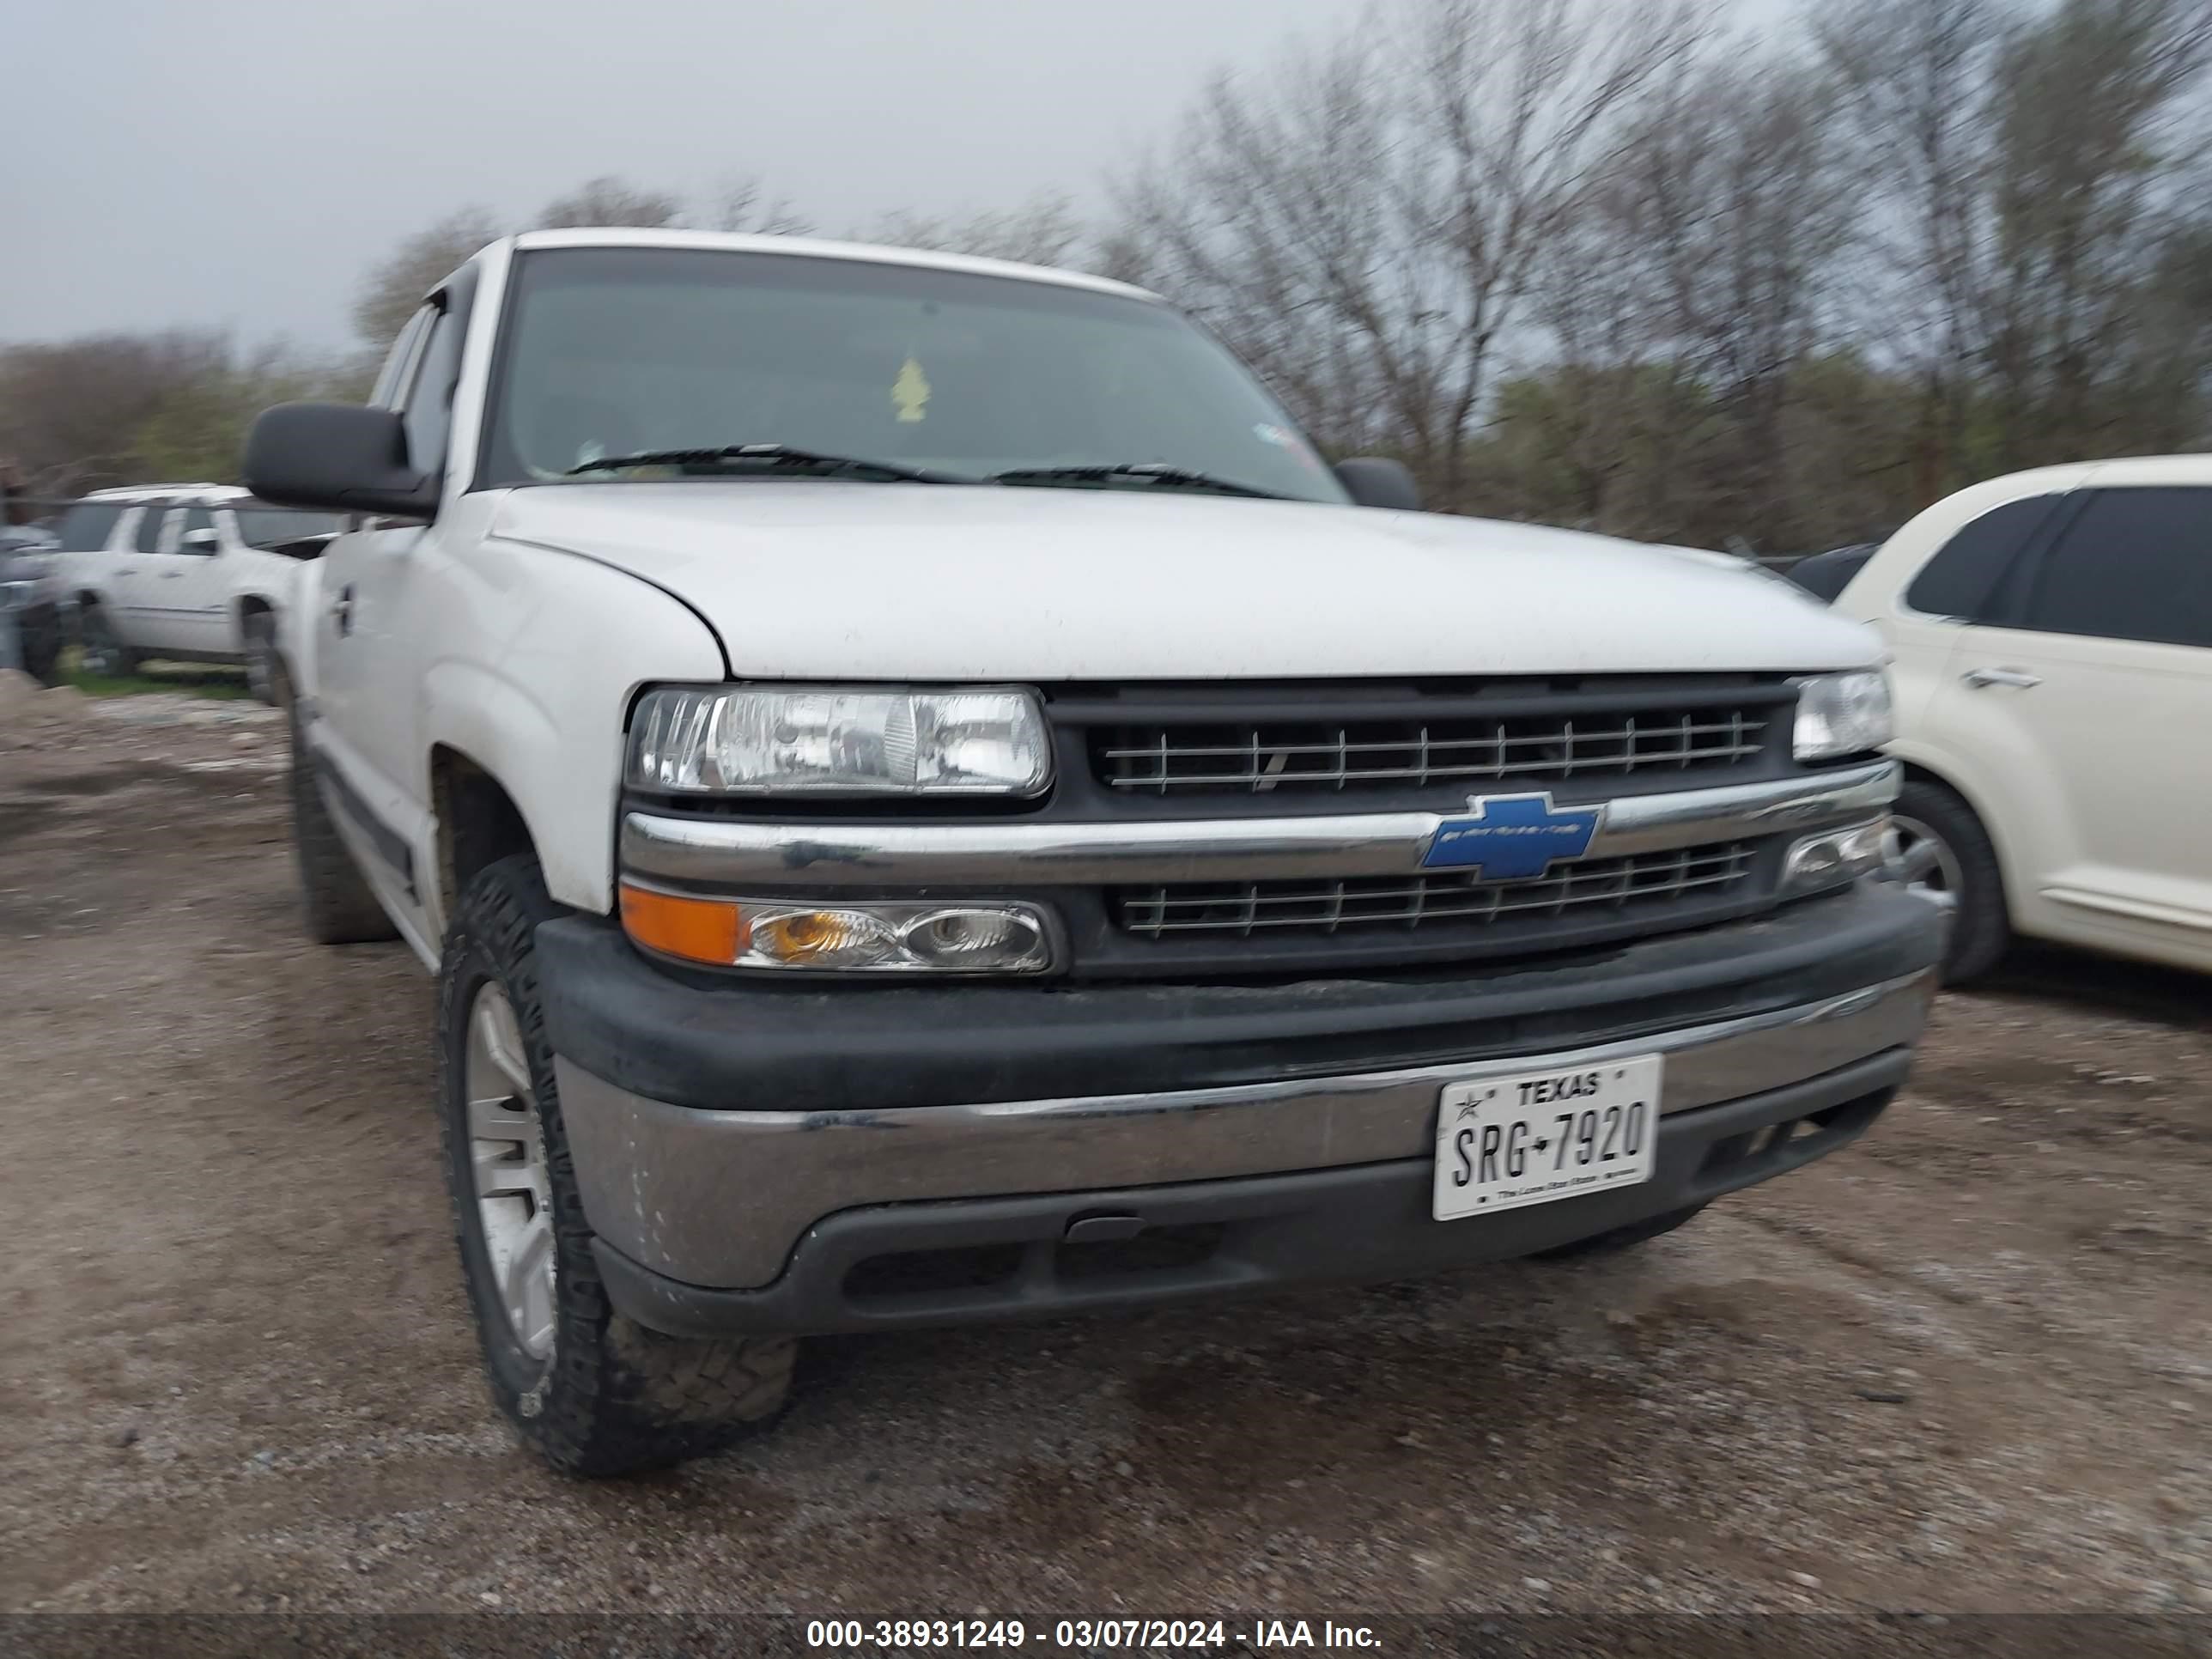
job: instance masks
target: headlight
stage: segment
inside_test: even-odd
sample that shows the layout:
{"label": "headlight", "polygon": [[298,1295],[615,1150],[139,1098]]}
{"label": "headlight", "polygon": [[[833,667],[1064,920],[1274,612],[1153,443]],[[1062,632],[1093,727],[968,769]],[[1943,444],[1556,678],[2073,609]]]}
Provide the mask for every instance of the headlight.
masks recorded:
{"label": "headlight", "polygon": [[1878,671],[1807,677],[1796,682],[1799,693],[1794,733],[1794,751],[1797,761],[1823,760],[1875,750],[1893,738],[1890,695],[1886,675]]}
{"label": "headlight", "polygon": [[1036,697],[1020,690],[882,691],[834,689],[670,688],[647,694],[634,723],[628,774],[633,787],[684,793],[903,795],[949,794],[1034,796],[1050,779],[1050,744]]}
{"label": "headlight", "polygon": [[671,893],[624,881],[618,890],[623,927],[635,941],[658,954],[720,967],[842,973],[1039,974],[1054,966],[1051,936],[1042,913],[1035,906],[1016,902],[848,902],[709,897]]}

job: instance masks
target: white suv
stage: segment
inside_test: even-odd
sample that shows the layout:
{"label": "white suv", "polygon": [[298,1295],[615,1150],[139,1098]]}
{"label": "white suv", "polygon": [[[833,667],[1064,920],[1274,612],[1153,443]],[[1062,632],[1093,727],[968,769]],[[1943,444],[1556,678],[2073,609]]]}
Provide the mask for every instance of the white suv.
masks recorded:
{"label": "white suv", "polygon": [[1889,540],[1836,599],[1844,614],[1876,624],[1893,652],[1898,736],[1890,750],[1909,769],[1897,816],[1900,833],[1935,852],[1933,883],[1952,890],[1959,905],[1947,971],[1955,980],[1988,969],[2015,933],[2201,969],[2212,969],[2212,769],[2204,748],[2212,724],[2212,455],[2075,465],[2016,474],[1966,489],[1926,510]]}
{"label": "white suv", "polygon": [[289,600],[300,558],[311,556],[344,524],[342,515],[273,507],[234,487],[199,483],[96,491],[74,505],[65,519],[60,567],[73,599],[88,671],[109,675],[133,672],[143,659],[244,663],[255,694],[267,700],[276,619]]}

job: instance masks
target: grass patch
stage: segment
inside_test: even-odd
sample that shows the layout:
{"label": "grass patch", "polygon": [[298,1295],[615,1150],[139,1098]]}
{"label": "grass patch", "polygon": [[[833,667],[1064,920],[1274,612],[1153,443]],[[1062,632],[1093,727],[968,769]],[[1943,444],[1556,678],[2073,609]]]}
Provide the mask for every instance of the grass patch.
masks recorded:
{"label": "grass patch", "polygon": [[240,700],[251,697],[243,669],[218,665],[152,662],[143,665],[140,673],[120,677],[97,676],[84,672],[79,654],[73,647],[64,653],[60,665],[61,682],[89,696],[112,697],[156,692],[179,693],[215,700]]}

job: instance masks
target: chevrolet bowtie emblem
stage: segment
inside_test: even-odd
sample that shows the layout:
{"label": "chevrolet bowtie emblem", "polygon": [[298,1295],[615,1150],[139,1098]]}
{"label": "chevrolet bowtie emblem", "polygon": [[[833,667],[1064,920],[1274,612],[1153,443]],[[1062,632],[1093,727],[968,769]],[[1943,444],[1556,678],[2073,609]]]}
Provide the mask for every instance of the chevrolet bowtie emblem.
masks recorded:
{"label": "chevrolet bowtie emblem", "polygon": [[1580,859],[1587,854],[1605,817],[1603,805],[1557,809],[1548,792],[1510,796],[1470,796],[1470,816],[1445,818],[1433,836],[1422,862],[1425,868],[1470,870],[1482,881],[1502,882],[1536,879],[1546,874],[1553,860]]}

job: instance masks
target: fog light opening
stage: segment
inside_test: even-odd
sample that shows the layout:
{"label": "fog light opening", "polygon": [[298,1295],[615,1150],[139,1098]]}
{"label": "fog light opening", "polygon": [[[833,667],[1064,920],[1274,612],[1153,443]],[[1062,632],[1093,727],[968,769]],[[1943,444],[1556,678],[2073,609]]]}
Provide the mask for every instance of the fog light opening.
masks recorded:
{"label": "fog light opening", "polygon": [[1837,885],[1884,869],[1892,836],[1890,823],[1885,817],[1838,831],[1802,838],[1791,846],[1784,862],[1782,884],[1784,895],[1802,894]]}

